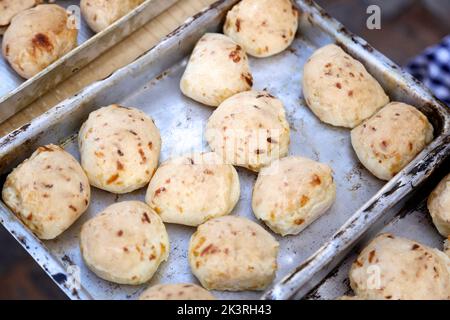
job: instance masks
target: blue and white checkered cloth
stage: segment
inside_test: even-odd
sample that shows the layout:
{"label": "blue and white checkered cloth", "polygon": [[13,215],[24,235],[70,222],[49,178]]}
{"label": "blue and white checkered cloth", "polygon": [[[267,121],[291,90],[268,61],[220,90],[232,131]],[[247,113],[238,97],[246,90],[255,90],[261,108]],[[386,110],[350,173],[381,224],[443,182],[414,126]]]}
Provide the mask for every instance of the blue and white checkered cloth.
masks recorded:
{"label": "blue and white checkered cloth", "polygon": [[419,80],[423,82],[435,95],[438,98],[450,106],[450,36],[447,36],[438,44],[425,50],[424,53],[412,60],[406,68],[406,70]]}

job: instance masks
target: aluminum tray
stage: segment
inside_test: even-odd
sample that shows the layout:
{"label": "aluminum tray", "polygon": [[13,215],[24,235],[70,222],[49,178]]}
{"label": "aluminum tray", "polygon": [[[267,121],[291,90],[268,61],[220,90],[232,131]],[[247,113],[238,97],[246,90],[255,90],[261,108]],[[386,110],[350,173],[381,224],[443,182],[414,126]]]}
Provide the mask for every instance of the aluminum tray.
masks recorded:
{"label": "aluminum tray", "polygon": [[[265,298],[291,298],[301,288],[308,291],[327,275],[324,268],[330,261],[337,262],[358,239],[381,216],[393,215],[395,211],[391,209],[394,205],[401,206],[401,200],[430,175],[448,152],[450,119],[447,109],[434,99],[429,92],[363,41],[350,34],[339,24],[309,1],[296,1],[302,11],[299,35],[290,49],[275,57],[264,59],[250,59],[257,90],[265,88],[285,102],[291,130],[291,142],[290,154],[301,155],[330,164],[335,172],[338,200],[331,210],[298,236],[285,238],[277,237],[281,245],[276,284],[331,239],[331,245],[322,250],[326,255],[324,259],[309,260],[294,276],[276,285]],[[220,31],[225,13],[238,0],[221,0],[202,13],[196,15],[141,58],[102,81],[90,86],[75,96],[65,101],[32,122],[0,140],[0,174],[4,175],[31,154],[38,146],[49,143],[61,143],[75,156],[79,157],[75,141],[77,131],[90,112],[101,106],[116,103],[140,108],[153,117],[162,134],[163,146],[161,160],[166,160],[168,156],[207,149],[202,132],[213,110],[183,97],[179,89],[179,80],[195,42],[207,31]],[[351,147],[349,131],[324,125],[308,110],[302,98],[300,82],[304,62],[317,47],[332,42],[337,42],[351,54],[363,62],[372,74],[377,78],[393,99],[410,103],[417,106],[429,117],[436,129],[436,138],[430,146],[400,174],[387,184],[376,179],[360,165]],[[144,199],[144,190],[120,197],[94,189],[92,195],[92,204],[86,214],[71,228],[55,241],[40,242],[26,229],[4,205],[0,203],[0,222],[5,226],[70,297],[76,299],[135,299],[144,287],[118,286],[99,279],[85,267],[80,256],[78,237],[81,224],[111,203],[129,199]],[[190,271],[187,260],[188,239],[195,229],[168,224],[171,243],[171,254],[168,262],[162,265],[150,284],[173,282],[196,282]],[[241,199],[234,213],[255,220],[250,207],[252,188],[257,175],[239,168],[241,184]],[[225,293],[216,292],[218,299],[254,299],[262,297],[260,292]],[[68,284],[74,279],[67,269],[74,266],[80,268],[81,288],[73,291]],[[350,218],[358,218],[343,231],[332,237]]]}
{"label": "aluminum tray", "polygon": [[[88,26],[84,19],[81,19],[78,40],[79,46],[63,57],[30,79],[26,80],[20,77],[8,64],[0,52],[0,122],[4,121],[25,107],[64,80],[76,72],[139,28],[147,22],[161,13],[178,1],[176,0],[148,0],[140,6],[102,32],[95,34]],[[79,6],[80,0],[58,0],[54,2],[66,8],[72,6]]]}

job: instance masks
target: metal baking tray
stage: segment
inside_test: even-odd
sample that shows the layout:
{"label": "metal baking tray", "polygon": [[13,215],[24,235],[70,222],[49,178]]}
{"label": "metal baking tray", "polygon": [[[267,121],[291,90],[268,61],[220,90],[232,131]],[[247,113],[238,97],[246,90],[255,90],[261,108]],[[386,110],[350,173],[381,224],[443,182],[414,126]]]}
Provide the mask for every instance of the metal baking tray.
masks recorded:
{"label": "metal baking tray", "polygon": [[[147,0],[141,5],[100,33],[96,34],[91,30],[83,18],[80,20],[80,28],[78,38],[78,46],[73,50],[33,77],[27,80],[20,77],[9,65],[0,52],[0,122],[4,121],[18,112],[61,82],[72,75],[142,26],[177,2],[179,0]],[[78,6],[78,12],[80,0],[58,0],[54,2],[66,8]]]}
{"label": "metal baking tray", "polygon": [[[380,217],[392,215],[406,197],[431,174],[449,151],[450,116],[446,108],[433,98],[427,90],[361,39],[354,36],[310,1],[297,0],[297,5],[302,12],[298,36],[290,48],[277,56],[265,59],[250,59],[256,90],[265,88],[284,101],[291,130],[291,143],[290,154],[305,156],[331,165],[334,170],[337,187],[337,200],[332,209],[299,235],[284,238],[276,236],[280,243],[279,267],[273,288],[262,297],[275,299],[301,297],[301,289],[309,291],[326,276],[325,270],[329,261],[338,262],[345,249],[350,249],[364,232],[372,226]],[[183,96],[179,89],[179,81],[189,56],[197,40],[206,32],[220,31],[226,13],[238,0],[221,0],[190,19],[142,57],[104,80],[91,85],[73,97],[61,103],[35,120],[0,140],[0,174],[4,176],[40,146],[49,143],[59,143],[78,158],[76,135],[82,123],[93,110],[112,103],[138,107],[153,117],[161,132],[163,144],[161,162],[170,156],[208,149],[203,137],[203,130],[213,109],[201,105]],[[436,139],[402,172],[387,184],[375,178],[359,164],[350,144],[349,130],[329,126],[320,122],[305,105],[302,95],[301,84],[303,64],[316,48],[335,41],[356,58],[363,62],[369,70],[381,83],[393,100],[400,100],[417,106],[427,115],[435,127]],[[84,266],[79,250],[78,238],[81,225],[107,206],[117,201],[132,199],[144,200],[145,189],[123,196],[117,196],[94,189],[90,208],[72,227],[55,241],[39,242],[4,205],[0,202],[0,221],[66,293],[72,299],[135,299],[146,286],[135,287],[115,285],[99,279]],[[188,240],[195,229],[167,224],[171,245],[170,259],[163,264],[149,284],[181,282],[197,282],[190,271],[187,259]],[[241,183],[241,199],[233,213],[256,221],[251,211],[251,197],[256,175],[243,169],[238,169]],[[219,299],[258,299],[264,294],[260,292],[214,292]],[[79,270],[82,286],[74,291],[71,286],[74,276],[69,270]],[[324,259],[306,260],[326,243]],[[299,268],[293,277],[285,279],[295,268]],[[347,223],[346,230],[335,233]]]}

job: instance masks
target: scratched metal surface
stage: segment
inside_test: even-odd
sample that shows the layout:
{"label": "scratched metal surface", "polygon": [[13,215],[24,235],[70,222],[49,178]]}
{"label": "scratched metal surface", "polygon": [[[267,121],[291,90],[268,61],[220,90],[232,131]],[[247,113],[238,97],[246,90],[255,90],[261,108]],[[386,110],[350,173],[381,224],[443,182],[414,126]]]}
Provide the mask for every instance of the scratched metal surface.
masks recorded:
{"label": "scratched metal surface", "polygon": [[[21,78],[10,66],[0,52],[0,122],[4,121],[25,107],[46,92],[90,62],[129,35],[150,20],[174,4],[178,0],[149,0],[125,17],[115,23],[107,29],[97,35],[90,29],[84,19],[82,18],[80,22],[80,28],[78,38],[78,47],[39,73],[39,74],[28,80]],[[79,6],[80,0],[58,0],[54,2],[66,8],[72,6]],[[0,39],[4,38],[0,34]]]}
{"label": "scratched metal surface", "polygon": [[[350,35],[347,31],[308,1],[296,1],[304,13],[301,17],[300,32],[291,48],[278,56],[266,59],[250,59],[257,90],[265,88],[284,101],[291,129],[291,143],[290,154],[304,156],[329,164],[334,170],[337,187],[337,201],[330,211],[299,235],[284,238],[276,237],[280,242],[279,268],[273,288],[265,294],[264,298],[274,299],[301,298],[327,275],[331,260],[337,264],[368,229],[375,225],[381,216],[392,217],[407,195],[433,172],[436,165],[442,162],[450,147],[448,130],[450,126],[448,113],[429,93],[361,40]],[[116,103],[140,108],[153,117],[161,132],[163,144],[161,160],[188,152],[207,150],[202,133],[212,109],[198,104],[182,96],[179,89],[179,81],[189,55],[197,40],[207,31],[219,31],[226,11],[238,0],[220,0],[203,13],[196,15],[137,61],[115,73],[110,77],[87,88],[22,128],[0,140],[0,173],[4,175],[34,151],[37,146],[49,143],[62,143],[68,151],[78,157],[76,134],[89,113],[101,106]],[[351,148],[348,130],[331,127],[320,123],[304,104],[300,83],[303,64],[317,47],[331,42],[337,42],[364,63],[394,99],[412,103],[424,111],[436,127],[436,140],[401,174],[386,184],[374,178],[359,164]],[[80,256],[78,237],[81,225],[111,203],[131,199],[144,200],[145,189],[120,197],[93,189],[91,207],[85,215],[56,241],[39,242],[0,202],[0,221],[72,299],[135,299],[144,288],[115,285],[99,279],[85,267]],[[162,265],[150,283],[196,282],[189,269],[187,258],[188,241],[195,229],[172,225],[167,225],[172,246],[169,261]],[[250,199],[256,175],[240,168],[241,198],[233,214],[256,220],[251,212]],[[261,292],[247,292],[233,293],[215,292],[217,297],[223,299],[256,299],[261,297]],[[82,289],[73,291],[67,288],[72,276],[66,270],[73,265],[80,267]],[[324,245],[324,258],[317,258],[317,251]],[[300,265],[292,277],[285,278]],[[344,231],[337,232],[345,224]]]}

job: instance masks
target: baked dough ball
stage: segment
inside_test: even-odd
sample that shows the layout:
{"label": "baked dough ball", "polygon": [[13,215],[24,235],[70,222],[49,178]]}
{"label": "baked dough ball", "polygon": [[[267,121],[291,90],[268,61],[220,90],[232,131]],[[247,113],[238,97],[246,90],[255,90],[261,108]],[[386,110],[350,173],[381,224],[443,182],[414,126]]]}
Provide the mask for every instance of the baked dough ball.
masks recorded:
{"label": "baked dough ball", "polygon": [[229,214],[238,202],[240,194],[240,187],[238,174],[232,165],[224,164],[222,159],[216,153],[205,153],[186,156],[170,160],[164,163],[159,167],[151,181],[147,191],[146,200],[150,207],[158,213],[164,222],[180,224],[191,226],[197,226],[211,219]]}
{"label": "baked dough ball", "polygon": [[143,187],[148,184],[157,167],[161,148],[161,139],[159,131],[152,119],[140,110],[116,105],[101,108],[91,113],[88,119],[83,125],[79,134],[79,144],[82,166],[86,172],[91,184],[96,187],[117,194],[122,194],[134,191]]}
{"label": "baked dough ball", "polygon": [[40,0],[0,0],[0,27],[7,27],[10,23],[13,17],[24,10],[29,9],[43,2]]}
{"label": "baked dough ball", "polygon": [[428,200],[428,208],[431,214],[434,223],[440,233],[445,237],[450,237],[450,175],[445,177],[431,194]]}
{"label": "baked dough ball", "polygon": [[189,262],[193,273],[199,280],[204,287],[210,290],[226,290],[230,291],[263,290],[273,281],[277,268],[277,257],[279,244],[270,234],[257,224],[249,220],[233,216],[226,216],[211,220],[200,226],[191,239],[189,249]]}
{"label": "baked dough ball", "polygon": [[280,53],[290,46],[294,39],[298,26],[298,12],[290,0],[242,0],[229,11],[224,26],[224,33],[242,46],[247,53],[256,57],[268,57]]}
{"label": "baked dough ball", "polygon": [[433,128],[426,117],[417,109],[413,107],[403,103],[394,102],[389,104],[370,119],[358,127],[352,130],[351,135],[351,139],[353,147],[359,159],[362,163],[373,175],[382,180],[390,180],[416,157],[433,139]]}
{"label": "baked dough ball", "polygon": [[194,49],[180,83],[180,87],[183,94],[196,101],[212,107],[217,107],[226,99],[237,93],[249,90],[253,87],[253,78],[250,69],[247,56],[243,49],[229,38],[221,34],[211,33],[206,33],[199,41]]}
{"label": "baked dough ball", "polygon": [[139,300],[215,300],[215,297],[208,291],[197,285],[191,284],[161,284],[149,288],[140,296]]}
{"label": "baked dough ball", "polygon": [[3,187],[2,196],[5,203],[38,238],[48,240],[56,238],[73,224],[86,210],[90,201],[90,188],[88,179],[78,162],[68,153],[56,145],[48,145],[37,149],[30,158],[26,160],[14,170],[7,178]]}
{"label": "baked dough ball", "polygon": [[331,207],[336,197],[336,188],[330,167],[326,165],[301,157],[288,157],[272,163],[269,167],[263,168],[259,175],[254,188],[252,203],[253,210],[257,218],[264,221],[273,231],[284,236],[298,234]]}
{"label": "baked dough ball", "polygon": [[406,239],[395,237],[389,234],[383,234],[374,239],[362,252],[352,266],[350,273],[351,286],[357,295],[363,299],[414,300],[445,300],[450,299],[450,259],[443,252]]}
{"label": "baked dough ball", "polygon": [[389,98],[380,85],[367,71],[363,65],[346,53],[339,47],[335,45],[328,45],[319,49],[315,52],[304,66],[303,83],[303,91],[305,100],[307,104],[320,120],[331,125],[350,128],[354,128],[366,119],[370,117],[389,102]]}
{"label": "baked dough ball", "polygon": [[83,225],[80,236],[80,246],[84,260],[89,268],[98,276],[103,279],[120,284],[136,285],[145,283],[150,280],[162,262],[167,260],[169,253],[169,239],[164,225],[158,215],[151,210],[145,203],[135,201],[117,203],[110,206],[97,216]]}
{"label": "baked dough ball", "polygon": [[264,166],[269,165],[272,161],[283,157],[287,155],[290,141],[290,129],[285,114],[285,110],[282,102],[265,91],[248,91],[236,95],[223,102],[210,118],[207,125],[205,136],[212,150],[222,156],[226,163],[244,167],[257,172]]}
{"label": "baked dough ball", "polygon": [[105,29],[119,19],[126,15],[145,1],[146,0],[81,0],[80,5],[82,14],[88,24],[93,31],[99,32]]}
{"label": "baked dough ball", "polygon": [[57,5],[44,4],[24,11],[16,15],[4,35],[2,45],[3,55],[17,73],[24,78],[30,78],[41,71],[77,46],[77,40],[78,30],[72,26],[69,21],[69,15],[64,8]]}

